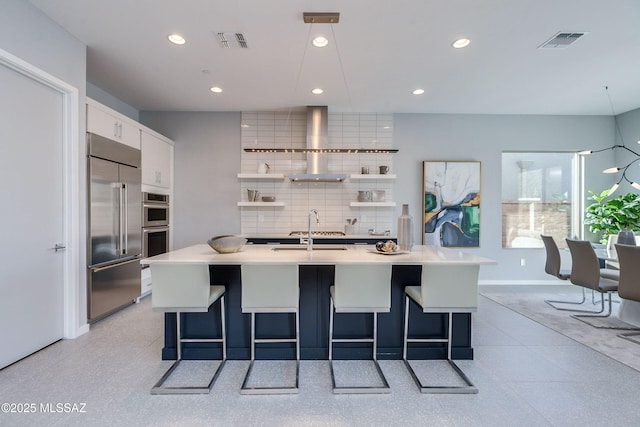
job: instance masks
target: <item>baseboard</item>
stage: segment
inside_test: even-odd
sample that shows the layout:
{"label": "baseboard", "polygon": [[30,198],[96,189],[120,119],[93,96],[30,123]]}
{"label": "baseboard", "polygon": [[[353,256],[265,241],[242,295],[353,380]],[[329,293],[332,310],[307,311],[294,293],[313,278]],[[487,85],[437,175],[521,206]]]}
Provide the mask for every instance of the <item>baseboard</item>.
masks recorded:
{"label": "baseboard", "polygon": [[565,285],[569,283],[567,281],[555,280],[503,280],[490,279],[486,280],[479,280],[477,285]]}
{"label": "baseboard", "polygon": [[86,323],[85,324],[80,326],[73,331],[73,335],[71,336],[65,336],[64,339],[74,339],[89,332],[90,328],[90,324]]}

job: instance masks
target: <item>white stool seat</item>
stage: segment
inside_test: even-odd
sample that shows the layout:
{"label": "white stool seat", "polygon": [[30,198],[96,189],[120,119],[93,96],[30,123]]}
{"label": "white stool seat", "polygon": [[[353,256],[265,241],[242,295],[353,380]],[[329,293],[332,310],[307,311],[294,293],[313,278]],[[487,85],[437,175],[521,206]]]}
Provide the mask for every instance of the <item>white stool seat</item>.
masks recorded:
{"label": "white stool seat", "polygon": [[[477,389],[451,358],[453,313],[465,313],[477,311],[477,284],[479,269],[479,265],[422,265],[421,286],[405,286],[405,295],[403,357],[405,365],[422,393],[477,393]],[[410,364],[407,356],[408,343],[446,343],[447,349],[447,360],[457,375],[465,382],[465,386],[433,386],[423,385]],[[440,338],[409,338],[409,319],[410,301],[414,301],[421,309],[423,313],[442,313],[448,315],[446,337]]]}
{"label": "white stool seat", "polygon": [[[334,286],[330,286],[330,297],[329,358],[333,388],[333,392],[337,394],[370,393],[389,393],[390,389],[387,381],[377,361],[377,312],[390,312],[391,302],[391,264],[374,265],[352,263],[354,264],[336,264],[335,269]],[[335,378],[333,363],[333,343],[359,343],[357,342],[372,343],[372,358],[383,386],[337,386]],[[373,313],[373,336],[361,338],[341,338],[337,339],[333,337],[334,321],[334,313]]]}
{"label": "white stool seat", "polygon": [[[299,287],[298,268],[297,264],[287,263],[283,264],[242,264],[241,269],[241,284],[242,290],[241,297],[242,313],[251,313],[251,361],[243,382],[240,392],[242,394],[285,394],[298,393],[299,363],[300,356],[299,337]],[[248,383],[255,361],[255,343],[283,343],[285,342],[295,343],[296,353],[296,364],[295,385],[291,387],[249,387]],[[256,338],[255,328],[256,318],[256,313],[295,313],[295,338]]]}
{"label": "white stool seat", "polygon": [[217,285],[211,285],[210,288],[209,297],[209,301],[208,299],[209,306],[215,302],[215,301],[221,297],[222,297],[226,290],[227,289],[223,286]]}
{"label": "white stool seat", "polygon": [[[171,312],[176,312],[176,344],[177,356],[176,360],[155,385],[151,388],[151,394],[196,394],[209,393],[226,360],[225,304],[224,299],[225,287],[218,285],[210,285],[209,266],[196,264],[159,264],[155,263],[150,265],[153,286],[152,299],[152,307],[154,311]],[[182,361],[182,345],[186,342],[211,343],[222,343],[222,360],[206,387],[200,386],[188,386],[172,387],[162,386],[165,382]],[[181,338],[181,313],[188,312],[207,312],[212,305],[220,299],[221,331],[221,338]]]}
{"label": "white stool seat", "polygon": [[[337,313],[352,313],[363,312],[367,313],[378,312],[390,312],[390,305],[380,301],[377,301],[378,306],[376,306],[376,301],[369,302],[364,304],[350,304],[350,306],[336,306],[336,301],[340,301],[340,299],[336,299],[335,286],[330,286],[330,295],[334,303],[334,308]],[[363,291],[362,290],[358,292],[354,292],[355,296],[361,296],[363,301],[371,298],[371,292]]]}
{"label": "white stool seat", "polygon": [[422,307],[424,306],[422,298],[421,287],[422,286],[406,286],[405,288],[405,292],[407,296],[408,296],[415,301],[418,305]]}

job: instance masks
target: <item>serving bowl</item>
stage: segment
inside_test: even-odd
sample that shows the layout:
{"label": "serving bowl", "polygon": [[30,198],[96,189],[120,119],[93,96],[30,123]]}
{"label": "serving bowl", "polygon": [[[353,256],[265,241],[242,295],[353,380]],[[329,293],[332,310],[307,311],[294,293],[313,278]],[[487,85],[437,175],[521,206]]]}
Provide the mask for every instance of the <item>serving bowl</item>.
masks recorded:
{"label": "serving bowl", "polygon": [[275,202],[276,199],[275,196],[262,196],[262,201],[265,202]]}
{"label": "serving bowl", "polygon": [[222,235],[220,236],[213,237],[207,241],[208,245],[213,249],[219,253],[231,253],[238,252],[246,243],[248,239],[231,235]]}

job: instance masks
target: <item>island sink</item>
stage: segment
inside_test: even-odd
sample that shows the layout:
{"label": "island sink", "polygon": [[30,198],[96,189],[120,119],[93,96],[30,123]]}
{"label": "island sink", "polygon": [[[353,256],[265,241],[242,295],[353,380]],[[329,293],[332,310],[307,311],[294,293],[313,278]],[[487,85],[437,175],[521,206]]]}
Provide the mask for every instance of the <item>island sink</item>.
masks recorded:
{"label": "island sink", "polygon": [[[276,251],[299,250],[307,251],[307,244],[292,244],[290,245],[282,244],[274,246],[271,250]],[[324,250],[347,250],[347,246],[341,245],[322,244],[313,246],[313,251]]]}

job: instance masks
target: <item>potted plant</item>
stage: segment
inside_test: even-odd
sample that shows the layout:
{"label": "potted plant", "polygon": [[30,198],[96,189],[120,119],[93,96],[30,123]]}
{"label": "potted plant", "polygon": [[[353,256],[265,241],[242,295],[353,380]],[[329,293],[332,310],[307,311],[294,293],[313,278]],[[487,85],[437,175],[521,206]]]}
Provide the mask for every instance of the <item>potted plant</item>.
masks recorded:
{"label": "potted plant", "polygon": [[606,243],[610,235],[615,235],[625,231],[632,232],[640,230],[640,195],[634,193],[630,193],[606,200],[609,194],[609,189],[603,191],[599,194],[589,191],[591,195],[589,199],[595,201],[586,208],[585,224],[590,225],[590,232],[603,232],[600,241],[602,243]]}

